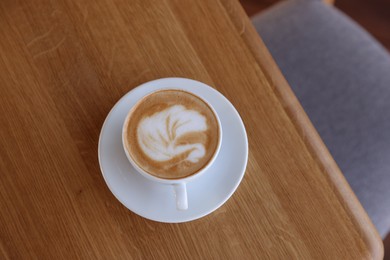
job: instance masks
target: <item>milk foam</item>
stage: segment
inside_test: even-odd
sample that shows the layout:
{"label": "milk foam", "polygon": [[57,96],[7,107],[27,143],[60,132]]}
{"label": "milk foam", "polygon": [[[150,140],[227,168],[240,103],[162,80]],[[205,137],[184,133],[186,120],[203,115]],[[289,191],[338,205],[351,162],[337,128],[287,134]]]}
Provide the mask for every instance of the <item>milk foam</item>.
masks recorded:
{"label": "milk foam", "polygon": [[177,145],[176,141],[185,134],[195,132],[202,132],[207,130],[206,118],[201,114],[194,110],[189,110],[181,105],[174,105],[143,119],[139,123],[137,129],[137,138],[140,146],[145,155],[154,160],[160,162],[170,160],[181,154],[188,152],[188,154],[184,161],[188,161],[194,163],[198,162],[206,153],[204,144],[200,143]]}

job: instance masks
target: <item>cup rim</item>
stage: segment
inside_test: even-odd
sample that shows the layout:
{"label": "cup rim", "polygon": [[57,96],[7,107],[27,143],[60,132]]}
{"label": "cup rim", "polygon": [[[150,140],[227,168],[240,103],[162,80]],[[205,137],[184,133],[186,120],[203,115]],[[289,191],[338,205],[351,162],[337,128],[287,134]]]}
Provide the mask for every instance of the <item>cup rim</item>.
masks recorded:
{"label": "cup rim", "polygon": [[[176,87],[163,87],[158,89],[145,93],[134,105],[130,107],[126,115],[122,128],[122,145],[128,160],[136,170],[139,173],[150,180],[162,183],[168,184],[185,183],[189,182],[202,175],[214,162],[216,158],[219,153],[222,143],[222,126],[218,114],[208,100],[189,90]],[[146,171],[139,166],[132,157],[127,149],[125,144],[126,136],[125,134],[128,124],[132,110],[137,107],[144,98],[151,95],[161,91],[166,91],[168,90],[176,90],[185,92],[190,94],[198,98],[204,102],[210,109],[213,113],[217,121],[218,129],[218,143],[214,153],[210,160],[200,169],[196,172],[188,176],[182,178],[170,179],[166,179],[158,177]],[[147,83],[159,81],[160,80],[153,80],[155,81],[146,82]],[[140,87],[145,84],[143,84],[138,87]]]}

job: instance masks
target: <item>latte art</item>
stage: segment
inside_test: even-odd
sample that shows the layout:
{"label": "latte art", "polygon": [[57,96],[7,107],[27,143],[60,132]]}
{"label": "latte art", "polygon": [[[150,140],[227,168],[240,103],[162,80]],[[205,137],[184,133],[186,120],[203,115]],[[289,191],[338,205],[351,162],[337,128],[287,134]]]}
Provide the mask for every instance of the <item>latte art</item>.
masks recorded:
{"label": "latte art", "polygon": [[206,118],[197,111],[187,109],[181,105],[174,105],[141,120],[137,128],[137,136],[138,142],[143,152],[150,158],[159,162],[172,160],[176,157],[183,157],[180,155],[186,155],[181,161],[187,161],[195,163],[206,154],[205,148],[203,143],[198,143],[180,144],[181,137],[192,134],[197,135],[202,135],[203,132],[207,130]]}
{"label": "latte art", "polygon": [[139,101],[131,110],[125,122],[123,135],[125,148],[134,163],[144,171],[159,178],[168,179],[178,179],[190,176],[198,172],[206,166],[213,159],[219,145],[220,137],[220,130],[218,120],[213,111],[207,103],[198,97],[188,92],[180,90],[161,90],[150,94]]}

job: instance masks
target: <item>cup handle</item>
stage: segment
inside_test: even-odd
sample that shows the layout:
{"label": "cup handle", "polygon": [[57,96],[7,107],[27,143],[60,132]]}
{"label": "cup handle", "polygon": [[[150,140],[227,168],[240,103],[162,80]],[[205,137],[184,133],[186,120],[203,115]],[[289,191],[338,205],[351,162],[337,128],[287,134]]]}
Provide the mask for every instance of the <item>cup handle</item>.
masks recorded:
{"label": "cup handle", "polygon": [[188,208],[187,192],[186,185],[183,181],[182,183],[173,184],[174,190],[176,197],[176,208],[179,210],[187,210]]}

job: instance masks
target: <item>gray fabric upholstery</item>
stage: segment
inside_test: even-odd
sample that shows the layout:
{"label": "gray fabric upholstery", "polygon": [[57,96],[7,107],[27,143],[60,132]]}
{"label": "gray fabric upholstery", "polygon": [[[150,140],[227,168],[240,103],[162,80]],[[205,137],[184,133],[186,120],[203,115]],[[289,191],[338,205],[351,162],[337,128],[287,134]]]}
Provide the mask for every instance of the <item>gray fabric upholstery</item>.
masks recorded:
{"label": "gray fabric upholstery", "polygon": [[390,231],[390,54],[358,25],[335,8],[318,1],[304,1],[290,0],[279,4],[253,18],[253,22],[258,31],[296,95],[359,199],[383,238]]}

